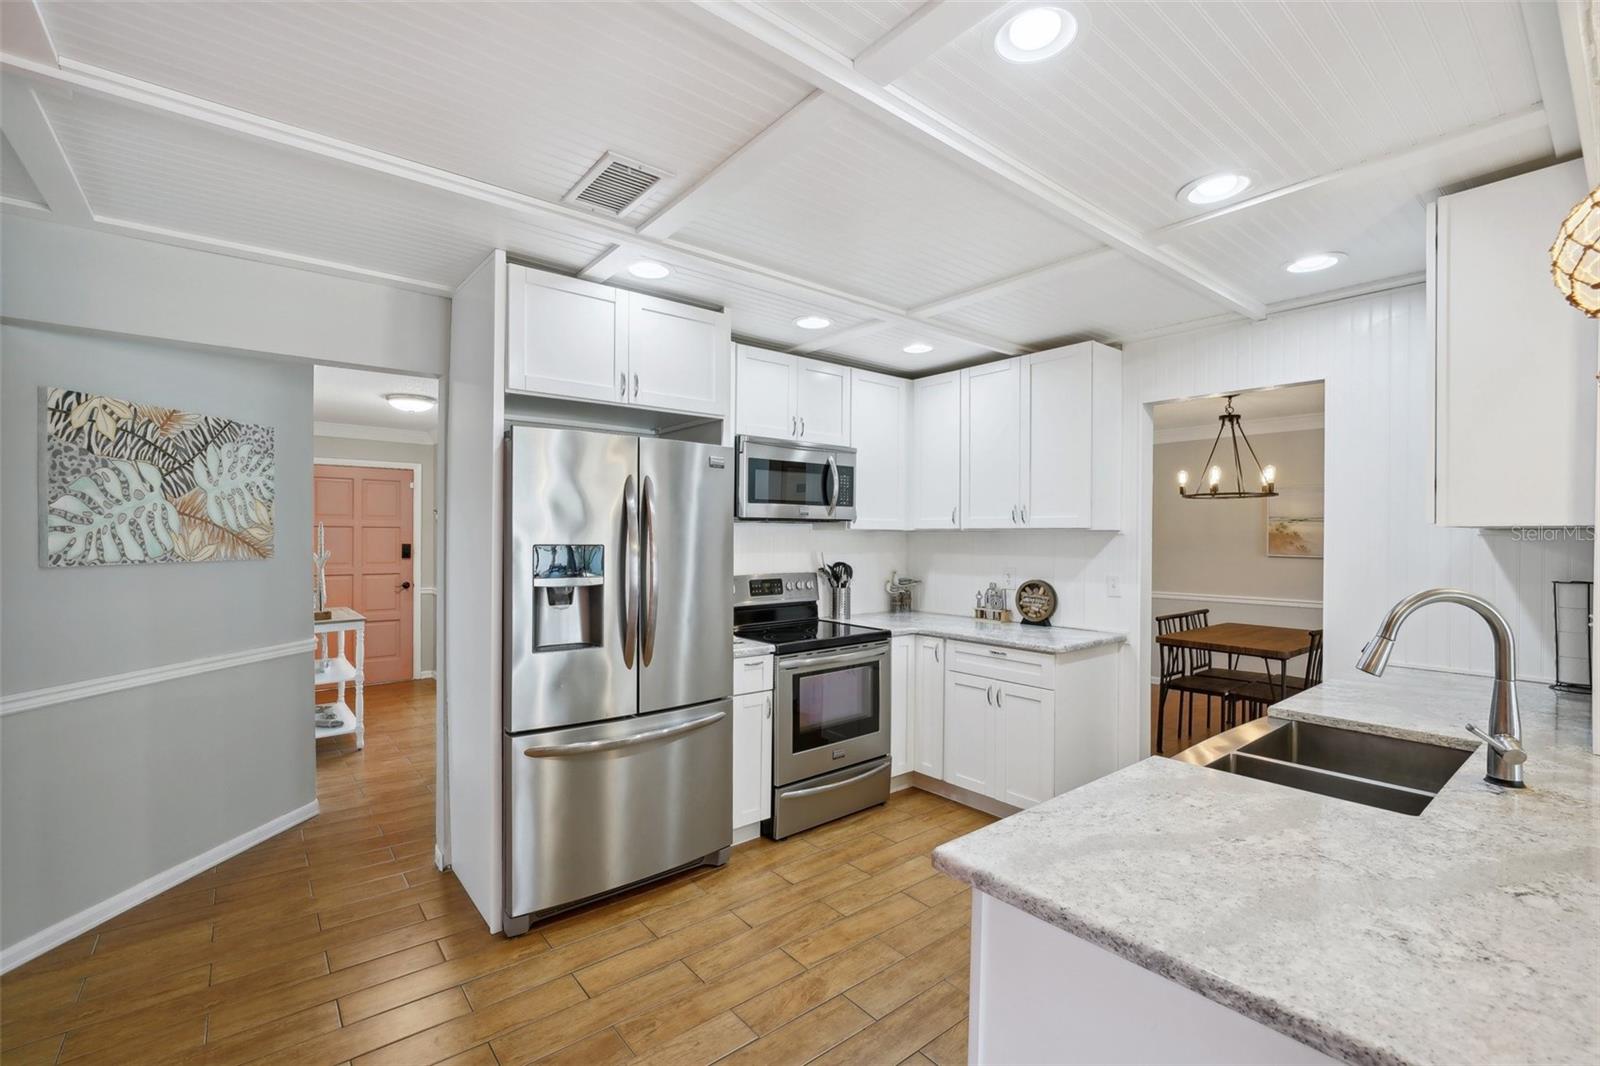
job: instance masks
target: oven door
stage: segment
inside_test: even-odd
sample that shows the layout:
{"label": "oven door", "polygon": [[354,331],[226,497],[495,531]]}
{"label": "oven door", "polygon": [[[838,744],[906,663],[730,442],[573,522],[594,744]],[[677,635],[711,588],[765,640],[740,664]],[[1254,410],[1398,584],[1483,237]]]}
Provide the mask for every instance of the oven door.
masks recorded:
{"label": "oven door", "polygon": [[786,442],[740,437],[738,447],[736,516],[743,519],[823,521],[852,521],[855,517],[854,494],[855,452],[850,449],[811,448]]}
{"label": "oven door", "polygon": [[777,657],[775,695],[777,726],[775,740],[775,785],[786,785],[888,755],[890,690],[889,644],[882,644]]}

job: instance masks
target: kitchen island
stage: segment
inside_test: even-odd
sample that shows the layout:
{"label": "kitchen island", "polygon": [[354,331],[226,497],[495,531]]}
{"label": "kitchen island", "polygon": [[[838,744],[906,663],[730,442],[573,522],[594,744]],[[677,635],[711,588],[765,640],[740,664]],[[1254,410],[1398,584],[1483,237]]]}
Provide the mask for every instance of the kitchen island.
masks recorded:
{"label": "kitchen island", "polygon": [[1383,679],[1333,680],[1274,706],[1271,715],[1475,750],[1419,817],[1399,814],[1176,761],[1150,758],[943,846],[933,855],[937,868],[974,886],[971,1058],[975,1061],[1106,1061],[1444,1063],[1600,1061],[1600,759],[1590,753],[1590,700],[1520,683],[1529,788],[1509,791],[1483,781],[1484,755],[1462,723],[1484,724],[1489,694],[1488,679],[1396,669]]}

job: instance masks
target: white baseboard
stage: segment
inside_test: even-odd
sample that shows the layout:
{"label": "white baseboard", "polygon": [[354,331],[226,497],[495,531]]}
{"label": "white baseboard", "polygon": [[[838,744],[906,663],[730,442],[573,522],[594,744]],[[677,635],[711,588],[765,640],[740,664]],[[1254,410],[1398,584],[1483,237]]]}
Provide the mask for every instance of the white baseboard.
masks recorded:
{"label": "white baseboard", "polygon": [[436,671],[432,670],[422,670],[414,673],[413,680],[436,679]]}
{"label": "white baseboard", "polygon": [[434,863],[436,868],[442,872],[449,869],[445,859],[442,847],[436,843],[434,850]]}
{"label": "white baseboard", "polygon": [[6,972],[90,930],[109,919],[297,824],[316,815],[319,810],[318,800],[293,810],[184,862],[159,873],[112,897],[64,919],[0,951],[0,973]]}

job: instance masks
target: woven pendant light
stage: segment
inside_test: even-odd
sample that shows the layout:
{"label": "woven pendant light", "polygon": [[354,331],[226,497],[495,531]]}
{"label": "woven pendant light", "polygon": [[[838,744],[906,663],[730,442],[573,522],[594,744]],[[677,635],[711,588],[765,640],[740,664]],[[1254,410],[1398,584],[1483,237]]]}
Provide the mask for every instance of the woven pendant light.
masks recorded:
{"label": "woven pendant light", "polygon": [[1575,206],[1562,224],[1556,240],[1551,248],[1552,276],[1556,286],[1572,305],[1591,317],[1600,317],[1600,187],[1596,187]]}

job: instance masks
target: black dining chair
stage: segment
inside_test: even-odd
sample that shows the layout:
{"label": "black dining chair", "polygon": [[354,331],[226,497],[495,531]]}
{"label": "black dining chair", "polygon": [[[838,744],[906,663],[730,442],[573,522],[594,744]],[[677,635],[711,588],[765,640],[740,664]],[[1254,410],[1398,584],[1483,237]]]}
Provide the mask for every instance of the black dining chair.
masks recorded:
{"label": "black dining chair", "polygon": [[[1216,675],[1211,651],[1165,645],[1158,642],[1160,669],[1158,684],[1157,753],[1164,753],[1166,699],[1169,692],[1179,693],[1179,704],[1175,713],[1179,737],[1193,736],[1193,714],[1195,697],[1202,696],[1205,700],[1207,729],[1210,729],[1213,711],[1212,698],[1219,698],[1225,711],[1232,684],[1227,678]],[[1159,616],[1155,619],[1158,637],[1200,628],[1209,624],[1209,610],[1201,609]]]}
{"label": "black dining chair", "polygon": [[1244,711],[1244,720],[1250,720],[1266,713],[1271,706],[1285,698],[1320,684],[1323,678],[1323,630],[1308,631],[1309,641],[1305,669],[1300,678],[1286,678],[1282,687],[1268,675],[1258,680],[1235,680],[1235,688],[1229,701],[1233,705],[1224,709],[1224,720],[1235,717],[1241,707]]}

